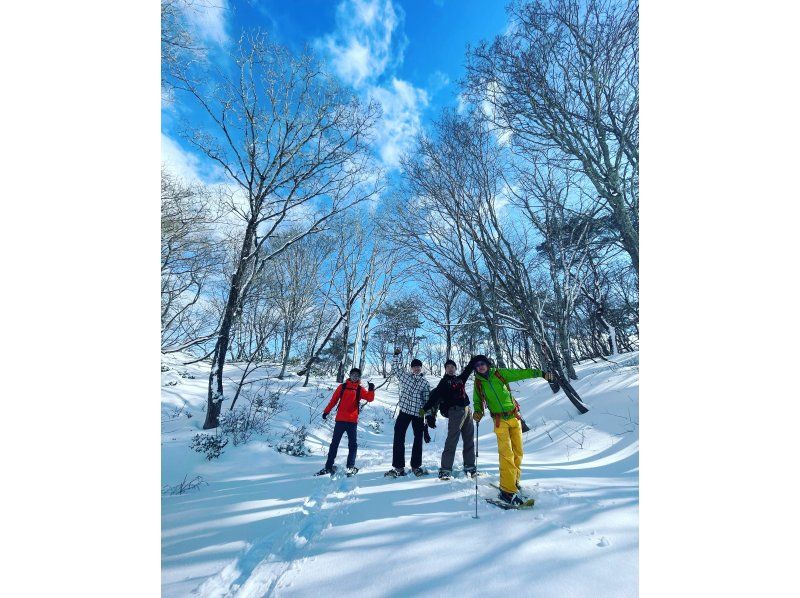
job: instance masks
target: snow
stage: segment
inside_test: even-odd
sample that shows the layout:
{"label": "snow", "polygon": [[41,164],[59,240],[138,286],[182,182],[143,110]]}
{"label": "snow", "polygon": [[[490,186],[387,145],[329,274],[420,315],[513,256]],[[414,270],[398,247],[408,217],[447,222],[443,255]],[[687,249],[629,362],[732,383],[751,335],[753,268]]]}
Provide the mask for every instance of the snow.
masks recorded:
{"label": "snow", "polygon": [[[433,474],[427,477],[383,478],[390,466],[396,386],[391,383],[377,391],[377,400],[364,409],[359,424],[358,476],[350,478],[312,477],[323,465],[333,424],[316,418],[306,444],[311,448],[311,457],[293,457],[274,450],[287,426],[309,424],[309,407],[329,398],[336,382],[314,378],[309,388],[300,388],[296,377],[272,384],[295,385],[287,396],[289,409],[280,415],[271,432],[235,448],[230,442],[220,457],[210,462],[187,446],[203,424],[207,364],[181,365],[177,358],[166,364],[173,369],[162,373],[162,385],[177,379],[177,384],[162,387],[162,484],[171,486],[200,475],[206,483],[184,494],[162,497],[162,596],[305,596],[331,592],[362,596],[403,596],[498,595],[507,591],[538,596],[638,596],[638,353],[617,355],[614,362],[587,363],[576,366],[579,378],[573,384],[591,410],[581,416],[562,393],[554,394],[543,380],[527,380],[511,385],[531,430],[524,436],[523,487],[537,502],[531,511],[503,511],[480,500],[475,520],[475,481],[464,476],[445,482],[436,479],[446,420],[431,431],[432,442],[424,446],[423,463]],[[479,494],[484,497],[495,497],[498,480],[497,448],[490,419],[480,425],[478,468],[490,474],[479,479]],[[343,467],[347,451],[344,440],[336,462]],[[408,430],[406,460],[410,458],[411,434]],[[237,367],[232,366],[227,376],[236,380]],[[459,443],[455,469],[462,465]]]}

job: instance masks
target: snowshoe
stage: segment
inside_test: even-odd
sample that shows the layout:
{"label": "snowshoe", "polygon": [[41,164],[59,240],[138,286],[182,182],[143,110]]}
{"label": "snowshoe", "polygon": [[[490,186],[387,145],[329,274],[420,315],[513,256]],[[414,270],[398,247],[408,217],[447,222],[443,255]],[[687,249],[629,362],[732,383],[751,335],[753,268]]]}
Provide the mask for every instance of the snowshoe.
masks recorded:
{"label": "snowshoe", "polygon": [[404,468],[392,468],[384,474],[384,477],[388,477],[395,478],[406,475]]}
{"label": "snowshoe", "polygon": [[316,476],[329,475],[333,476],[336,473],[337,469],[337,465],[336,467],[335,465],[330,468],[325,467],[318,472],[313,475]]}
{"label": "snowshoe", "polygon": [[[528,500],[530,497],[524,489],[517,483],[516,485],[517,491],[515,495],[524,501]],[[492,483],[489,485],[497,489],[502,495],[505,492],[497,485]]]}
{"label": "snowshoe", "polygon": [[518,494],[506,492],[501,490],[499,494],[498,498],[512,506],[519,506],[525,502],[520,498]]}
{"label": "snowshoe", "polygon": [[533,508],[535,503],[534,499],[529,499],[521,504],[517,505],[513,505],[500,499],[486,498],[486,502],[493,505],[505,510],[524,510]]}
{"label": "snowshoe", "polygon": [[478,477],[478,473],[476,467],[472,466],[474,467],[465,467],[464,469],[464,473],[472,478]]}
{"label": "snowshoe", "polygon": [[356,467],[351,467],[353,468],[347,468],[345,472],[345,473],[347,477],[351,477],[355,475],[360,470]]}
{"label": "snowshoe", "polygon": [[438,478],[441,480],[449,480],[452,478],[452,474],[451,470],[448,470],[440,469],[438,473]]}
{"label": "snowshoe", "polygon": [[421,477],[429,474],[429,472],[427,469],[420,467],[416,468],[413,468],[412,471],[413,474],[418,477]]}

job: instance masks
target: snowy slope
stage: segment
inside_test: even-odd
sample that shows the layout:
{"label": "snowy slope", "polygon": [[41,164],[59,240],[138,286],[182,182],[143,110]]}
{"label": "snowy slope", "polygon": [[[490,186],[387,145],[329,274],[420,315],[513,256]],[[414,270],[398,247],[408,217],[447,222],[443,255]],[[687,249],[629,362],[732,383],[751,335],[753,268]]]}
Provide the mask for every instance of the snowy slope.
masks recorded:
{"label": "snowy slope", "polygon": [[[162,395],[162,482],[168,486],[199,475],[208,483],[183,495],[162,497],[162,587],[164,596],[306,596],[332,592],[363,596],[490,595],[513,592],[528,596],[636,596],[638,587],[638,353],[618,356],[619,365],[591,362],[577,367],[580,380],[573,384],[592,410],[580,416],[561,392],[554,396],[544,381],[532,379],[512,385],[531,430],[526,434],[522,485],[538,500],[535,509],[526,512],[502,511],[480,500],[475,520],[475,482],[465,477],[442,483],[436,477],[388,479],[382,475],[391,465],[392,415],[397,398],[395,385],[378,390],[377,400],[365,408],[359,423],[359,476],[344,479],[314,478],[310,474],[322,467],[332,424],[320,421],[307,442],[314,456],[297,458],[276,452],[266,441],[275,442],[285,426],[309,422],[309,407],[329,398],[335,384],[328,379],[302,390],[297,384],[290,394],[291,407],[268,436],[234,448],[230,443],[219,459],[209,462],[187,446],[202,424],[207,366],[175,366],[162,377]],[[498,474],[496,443],[490,419],[482,421],[479,438],[479,468],[491,475],[479,479],[479,494],[494,497]],[[443,445],[443,430],[437,426],[424,450],[423,464],[435,473]],[[336,462],[343,466],[347,448],[344,439]],[[176,406],[185,410],[177,419],[169,419]],[[194,375],[196,379],[178,377],[178,371]],[[460,444],[455,467],[461,463]],[[409,429],[407,459],[411,456]]]}

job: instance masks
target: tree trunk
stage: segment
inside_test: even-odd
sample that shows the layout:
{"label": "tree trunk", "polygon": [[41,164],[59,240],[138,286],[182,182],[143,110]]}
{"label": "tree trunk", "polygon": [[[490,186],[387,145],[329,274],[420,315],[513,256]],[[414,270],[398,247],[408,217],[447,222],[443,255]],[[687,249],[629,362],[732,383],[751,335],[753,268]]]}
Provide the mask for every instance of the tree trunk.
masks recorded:
{"label": "tree trunk", "polygon": [[615,329],[604,317],[603,315],[600,315],[600,319],[603,324],[607,327],[610,339],[611,353],[612,356],[618,355],[616,336]]}
{"label": "tree trunk", "polygon": [[577,380],[578,378],[574,368],[570,349],[569,336],[565,322],[563,321],[558,324],[558,338],[562,356],[564,360],[564,364],[568,377],[572,380]]}
{"label": "tree trunk", "polygon": [[291,330],[287,327],[284,334],[283,344],[283,348],[282,367],[278,379],[282,379],[284,378],[287,365],[291,349],[293,335]]}
{"label": "tree trunk", "polygon": [[344,369],[345,369],[348,357],[348,343],[350,324],[350,313],[348,309],[344,323],[344,327],[342,335],[342,357],[339,364],[337,372],[337,382],[341,384],[344,380]]}
{"label": "tree trunk", "polygon": [[581,414],[588,412],[588,408],[582,401],[578,394],[571,385],[568,379],[563,374],[563,366],[556,351],[553,351],[546,339],[543,336],[542,345],[542,350],[549,363],[548,371],[552,372],[557,376],[559,385],[567,397]]}
{"label": "tree trunk", "polygon": [[246,258],[251,249],[255,228],[255,224],[251,222],[248,226],[244,237],[236,271],[232,279],[223,319],[220,326],[219,334],[217,339],[209,379],[206,414],[203,429],[215,429],[219,424],[219,416],[224,398],[223,385],[223,373],[226,355],[229,349],[230,333],[235,320],[244,273],[249,262]]}

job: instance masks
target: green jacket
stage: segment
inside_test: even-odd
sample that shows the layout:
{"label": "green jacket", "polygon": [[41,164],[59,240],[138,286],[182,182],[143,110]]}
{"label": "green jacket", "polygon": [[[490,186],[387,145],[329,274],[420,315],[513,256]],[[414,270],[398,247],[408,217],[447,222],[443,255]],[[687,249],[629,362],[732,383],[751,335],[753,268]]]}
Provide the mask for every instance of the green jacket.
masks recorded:
{"label": "green jacket", "polygon": [[483,413],[482,399],[478,389],[478,384],[482,386],[486,398],[488,409],[490,413],[510,412],[515,410],[515,403],[509,391],[495,372],[498,372],[509,383],[516,381],[530,378],[543,377],[544,373],[537,369],[520,369],[490,368],[484,376],[475,371],[475,382],[473,392],[473,405],[475,413]]}

